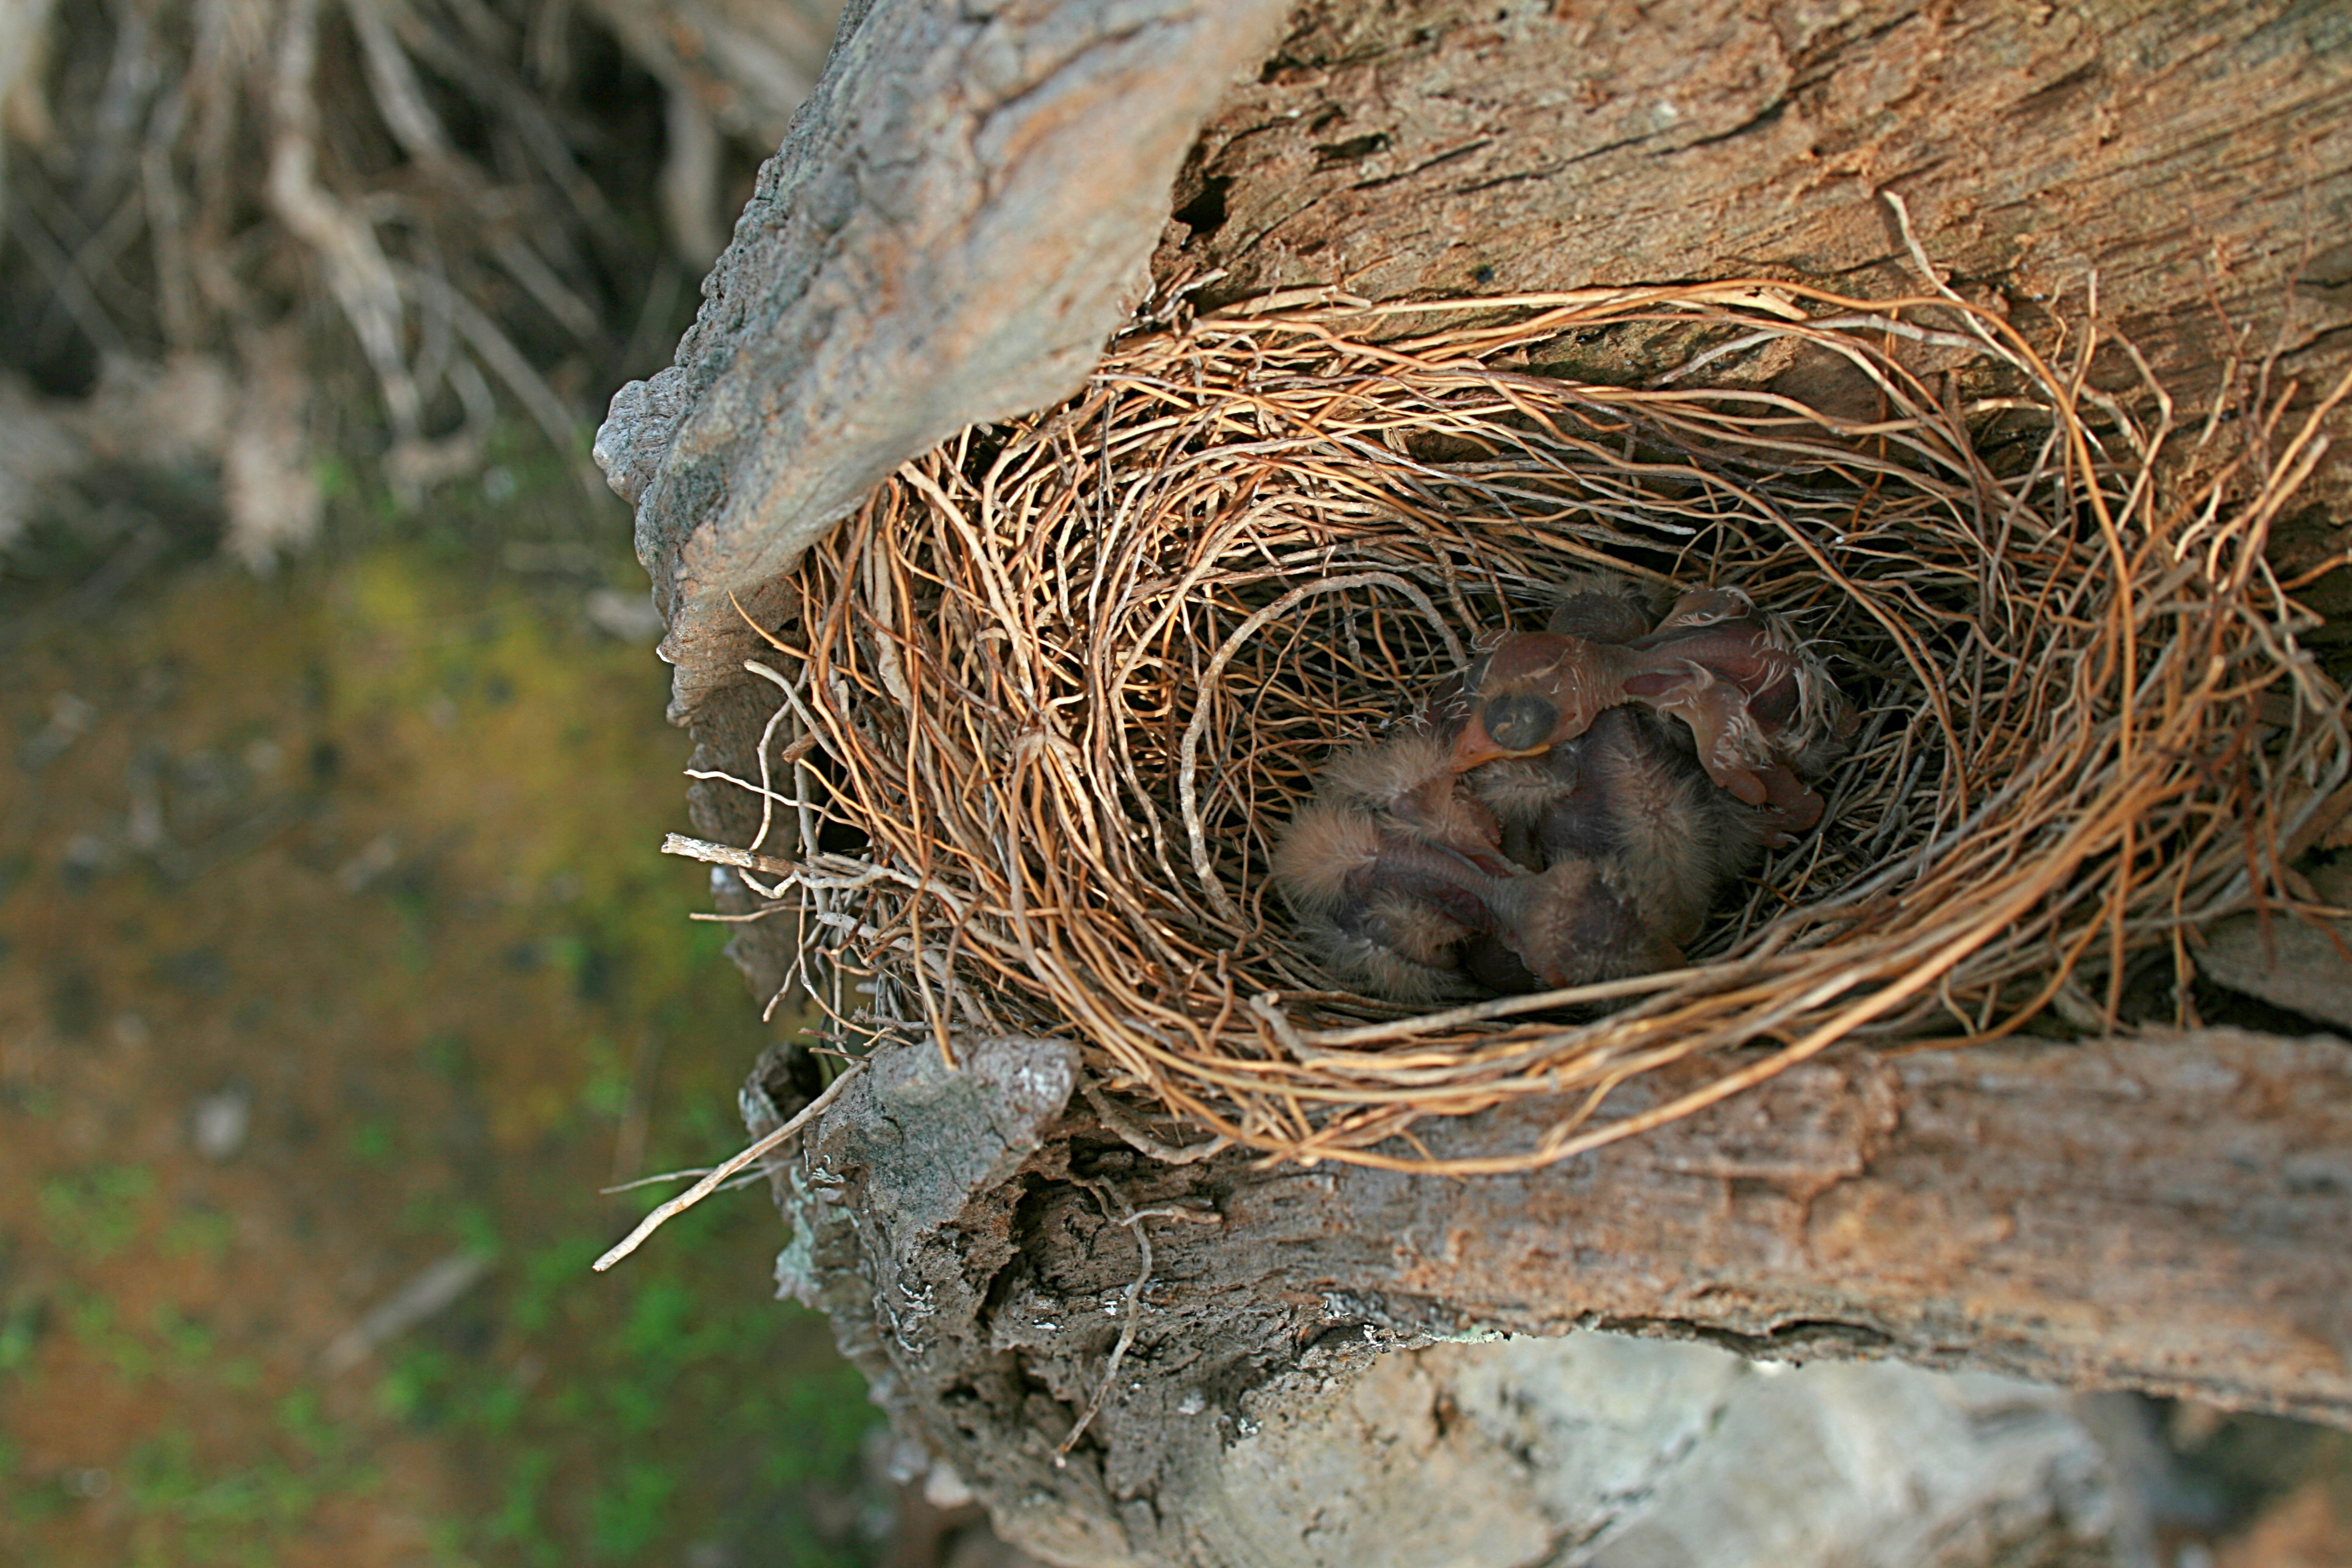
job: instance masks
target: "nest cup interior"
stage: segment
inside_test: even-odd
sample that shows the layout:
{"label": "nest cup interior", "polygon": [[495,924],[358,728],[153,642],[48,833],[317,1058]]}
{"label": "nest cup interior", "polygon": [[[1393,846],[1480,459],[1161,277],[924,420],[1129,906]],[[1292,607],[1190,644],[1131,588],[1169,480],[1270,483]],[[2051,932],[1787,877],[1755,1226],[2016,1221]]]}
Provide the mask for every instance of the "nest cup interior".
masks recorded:
{"label": "nest cup interior", "polygon": [[[2341,697],[2294,639],[2308,620],[2269,575],[2260,551],[2294,464],[2164,463],[2185,441],[2155,388],[2078,414],[2076,384],[1950,296],[1876,305],[1729,287],[1453,306],[1454,326],[1412,336],[1442,308],[1274,310],[1124,340],[1071,403],[1024,423],[971,431],[909,465],[798,567],[763,674],[782,700],[761,743],[761,847],[797,862],[772,895],[802,916],[806,958],[795,973],[845,1030],[958,1036],[1030,1032],[1076,1037],[1099,1075],[1213,1132],[1283,1155],[1468,1171],[1532,1166],[1688,1111],[1851,1036],[1986,1037],[2048,1015],[2092,1029],[2156,996],[2185,1006],[2186,932],[2220,910],[2274,898],[2281,847],[2347,770]],[[1328,759],[1404,719],[1495,630],[1540,627],[1563,578],[1600,565],[1676,585],[1739,586],[1815,640],[1864,720],[1853,753],[1823,782],[1827,818],[1725,901],[1684,971],[1423,1013],[1338,990],[1298,944],[1267,873],[1274,843]],[[1516,1148],[1433,1148],[1414,1123],[1546,1096]],[[1719,1067],[1633,1117],[1592,1118],[1610,1089],[1647,1069],[1711,1050]],[[1838,388],[1834,413],[1788,393],[1797,384]]]}

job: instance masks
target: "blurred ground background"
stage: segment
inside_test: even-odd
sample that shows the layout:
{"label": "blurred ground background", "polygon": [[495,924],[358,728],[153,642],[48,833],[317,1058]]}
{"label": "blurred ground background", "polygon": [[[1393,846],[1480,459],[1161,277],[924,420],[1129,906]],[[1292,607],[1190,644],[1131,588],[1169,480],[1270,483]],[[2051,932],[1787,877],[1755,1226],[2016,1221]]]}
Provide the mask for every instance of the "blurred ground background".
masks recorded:
{"label": "blurred ground background", "polygon": [[[760,1190],[709,1201],[608,1276],[586,1266],[669,1187],[604,1196],[600,1186],[710,1161],[740,1142],[733,1090],[762,1047],[799,1020],[760,1021],[710,923],[703,872],[655,848],[683,819],[685,739],[661,721],[667,685],[625,512],[585,466],[586,436],[615,385],[666,363],[735,205],[822,54],[829,11],[684,0],[113,0],[78,10],[0,1],[0,1563],[10,1564],[977,1564],[995,1551],[967,1511],[941,1513],[905,1484],[823,1321],[769,1297],[779,1226]],[[2352,1444],[2293,1424],[2146,1406],[2168,1563],[2273,1568],[2352,1563]]]}
{"label": "blurred ground background", "polygon": [[[683,739],[660,722],[664,682],[641,626],[618,638],[592,618],[608,578],[626,582],[616,505],[559,570],[499,542],[500,512],[580,500],[557,471],[500,501],[455,497],[362,551],[327,552],[263,583],[230,563],[190,561],[9,652],[0,880],[0,1560],[12,1563],[838,1563],[866,1561],[896,1528],[894,1496],[861,1459],[872,1412],[820,1319],[771,1299],[763,1281],[780,1236],[762,1190],[714,1198],[610,1276],[586,1266],[667,1188],[607,1198],[596,1188],[646,1173],[704,1163],[740,1142],[732,1091],[769,1035],[720,949],[725,928],[687,921],[707,899],[700,870],[652,852],[679,814]],[[422,1275],[460,1286],[446,1307],[374,1346],[349,1337]],[[11,626],[37,595],[11,582]]]}
{"label": "blurred ground background", "polygon": [[778,1226],[760,1192],[715,1198],[610,1276],[586,1266],[671,1186],[600,1196],[600,1186],[713,1159],[740,1143],[733,1089],[762,1047],[799,1019],[762,1024],[709,923],[703,871],[654,851],[682,817],[686,740],[661,721],[667,683],[626,517],[585,461],[588,433],[616,384],[663,364],[695,305],[693,282],[830,37],[825,6],[709,7],[663,23],[618,6],[136,0],[72,10],[0,0],[0,1563],[813,1563],[935,1561],[944,1521],[889,1479],[872,1411],[821,1320],[769,1298]]}

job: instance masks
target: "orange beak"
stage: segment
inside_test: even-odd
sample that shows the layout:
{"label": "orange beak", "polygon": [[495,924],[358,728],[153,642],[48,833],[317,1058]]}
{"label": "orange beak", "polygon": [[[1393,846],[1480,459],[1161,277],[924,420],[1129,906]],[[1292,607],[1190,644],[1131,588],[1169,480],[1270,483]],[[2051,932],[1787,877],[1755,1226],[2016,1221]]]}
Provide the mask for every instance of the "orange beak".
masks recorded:
{"label": "orange beak", "polygon": [[1504,748],[1487,733],[1481,717],[1474,714],[1456,741],[1450,769],[1457,774],[1498,759],[1538,754],[1548,748],[1542,746],[1516,749]]}

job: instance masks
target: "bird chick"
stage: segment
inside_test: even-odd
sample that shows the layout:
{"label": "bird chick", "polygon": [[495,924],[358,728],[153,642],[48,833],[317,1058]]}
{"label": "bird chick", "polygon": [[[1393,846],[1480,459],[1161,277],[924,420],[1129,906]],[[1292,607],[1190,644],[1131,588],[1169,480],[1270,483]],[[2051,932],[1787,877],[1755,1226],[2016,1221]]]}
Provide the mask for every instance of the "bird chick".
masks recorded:
{"label": "bird chick", "polygon": [[1386,742],[1346,753],[1326,769],[1316,798],[1296,816],[1276,849],[1272,875],[1323,965],[1359,990],[1408,1001],[1431,1000],[1476,990],[1502,968],[1500,889],[1521,870],[1501,856],[1494,812],[1462,788],[1449,740],[1440,731],[1416,727]]}
{"label": "bird chick", "polygon": [[[1488,875],[1466,856],[1414,836],[1410,829],[1328,797],[1312,803],[1296,817],[1276,850],[1273,874],[1317,959],[1355,990],[1406,1001],[1426,1001],[1474,992],[1483,984],[1465,948],[1482,940],[1490,951],[1504,937],[1500,893],[1515,879]],[[1484,969],[1496,968],[1492,952],[1485,951]]]}
{"label": "bird chick", "polygon": [[1444,729],[1416,725],[1383,742],[1349,752],[1328,766],[1319,784],[1318,797],[1339,809],[1381,819],[1414,839],[1452,851],[1491,875],[1507,875],[1517,868],[1499,858],[1497,824],[1490,808],[1461,789],[1449,738]]}
{"label": "bird chick", "polygon": [[1678,966],[1717,899],[1772,846],[1819,822],[1824,805],[1809,785],[1842,755],[1854,727],[1853,711],[1791,628],[1733,588],[1689,591],[1659,616],[1656,596],[1632,579],[1597,572],[1568,583],[1545,631],[1497,637],[1402,735],[1339,757],[1276,847],[1273,874],[1318,959],[1353,988],[1406,1001],[1569,986]]}
{"label": "bird chick", "polygon": [[1569,857],[1542,873],[1517,879],[1509,889],[1509,911],[1502,940],[1528,978],[1523,983],[1494,984],[1495,989],[1518,992],[1557,989],[1679,967],[1683,961],[1679,948],[1644,917],[1636,891],[1624,883],[1622,866]]}
{"label": "bird chick", "polygon": [[1857,725],[1856,716],[1821,663],[1783,617],[1762,613],[1738,590],[1718,589],[1685,595],[1654,630],[1633,644],[1654,662],[1625,681],[1627,692],[1685,721],[1695,738],[1699,760],[1717,784],[1762,813],[1780,841],[1816,825],[1824,811],[1822,797],[1809,787],[1843,756]]}
{"label": "bird chick", "polygon": [[1628,682],[1654,673],[1662,678],[1652,682],[1662,691],[1681,675],[1683,660],[1676,656],[1661,657],[1561,632],[1505,633],[1463,673],[1460,695],[1446,715],[1461,721],[1453,756],[1454,768],[1465,772],[1501,758],[1533,756],[1584,731],[1601,712],[1629,700]]}
{"label": "bird chick", "polygon": [[1480,657],[1437,692],[1421,724],[1456,740],[1458,768],[1475,767],[1499,756],[1532,754],[1550,742],[1579,732],[1595,712],[1626,700],[1619,689],[1626,676],[1645,666],[1644,660],[1616,651],[1650,632],[1658,619],[1658,598],[1652,589],[1623,574],[1596,571],[1570,574],[1559,580],[1559,594],[1543,634],[1503,634],[1488,640]]}
{"label": "bird chick", "polygon": [[1539,759],[1503,761],[1483,766],[1465,777],[1472,794],[1496,814],[1506,855],[1542,869],[1531,887],[1496,900],[1514,945],[1531,974],[1547,985],[1574,984],[1680,964],[1682,948],[1696,936],[1711,907],[1759,858],[1768,828],[1759,816],[1714,785],[1700,767],[1688,735],[1681,726],[1636,704],[1608,709],[1580,735],[1557,744]]}
{"label": "bird chick", "polygon": [[1659,596],[1647,586],[1623,574],[1596,571],[1567,574],[1555,584],[1560,593],[1544,629],[1599,643],[1626,644],[1651,632],[1657,623]]}
{"label": "bird chick", "polygon": [[[1809,786],[1842,756],[1854,729],[1855,717],[1822,664],[1781,617],[1764,615],[1738,589],[1712,589],[1685,594],[1654,629],[1618,644],[1559,631],[1505,634],[1465,671],[1446,715],[1460,723],[1453,763],[1465,772],[1504,758],[1534,756],[1581,733],[1606,709],[1636,700],[1684,721],[1696,741],[1698,760],[1717,784],[1763,814],[1780,843],[1819,823],[1824,803]],[[1585,592],[1564,603],[1553,620],[1616,635],[1630,624],[1622,600]]]}

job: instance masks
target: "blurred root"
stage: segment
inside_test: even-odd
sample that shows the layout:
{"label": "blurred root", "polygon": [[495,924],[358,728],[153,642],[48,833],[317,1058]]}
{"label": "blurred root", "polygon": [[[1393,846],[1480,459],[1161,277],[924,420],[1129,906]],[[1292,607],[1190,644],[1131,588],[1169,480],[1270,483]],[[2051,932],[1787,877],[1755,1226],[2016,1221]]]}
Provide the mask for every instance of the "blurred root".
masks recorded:
{"label": "blurred root", "polygon": [[[227,550],[257,568],[309,544],[323,510],[316,474],[326,452],[371,457],[400,505],[414,509],[432,487],[479,470],[507,407],[536,425],[598,508],[612,504],[586,454],[585,427],[610,386],[667,353],[685,280],[661,253],[661,226],[694,229],[680,248],[706,262],[725,233],[720,194],[745,168],[716,138],[780,125],[814,79],[835,14],[827,4],[749,7],[742,18],[702,0],[609,0],[592,15],[625,39],[667,41],[641,68],[555,0],[145,0],[54,12],[47,0],[0,0],[0,195],[11,284],[0,292],[0,361],[50,397],[87,398],[98,385],[152,381],[170,366],[203,362],[231,382],[230,414],[194,457],[222,472]],[[0,451],[0,519],[56,464]],[[9,395],[69,425],[89,421],[20,384]],[[746,81],[717,89],[730,67]]]}

